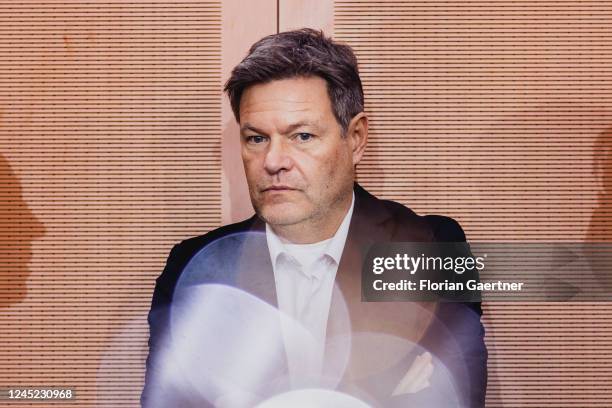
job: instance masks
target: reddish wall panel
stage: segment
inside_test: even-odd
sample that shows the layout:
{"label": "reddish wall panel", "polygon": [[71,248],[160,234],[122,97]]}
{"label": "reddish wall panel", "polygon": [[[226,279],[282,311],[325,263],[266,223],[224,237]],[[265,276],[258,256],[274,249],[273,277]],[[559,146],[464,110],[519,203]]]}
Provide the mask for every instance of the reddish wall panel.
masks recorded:
{"label": "reddish wall panel", "polygon": [[[612,4],[602,1],[488,1],[335,1],[335,36],[350,43],[358,54],[372,132],[370,146],[359,172],[359,181],[379,195],[398,200],[419,212],[451,215],[460,221],[472,241],[608,241],[612,240],[610,188],[612,105],[612,24]],[[611,304],[512,304],[491,303],[484,304],[490,375],[487,407],[612,406],[611,311]]]}
{"label": "reddish wall panel", "polygon": [[221,112],[221,5],[219,1],[0,1],[0,210],[2,214],[2,254],[0,278],[0,387],[11,385],[75,386],[79,406],[135,406],[141,390],[148,332],[146,317],[154,284],[172,244],[220,225],[221,217]]}

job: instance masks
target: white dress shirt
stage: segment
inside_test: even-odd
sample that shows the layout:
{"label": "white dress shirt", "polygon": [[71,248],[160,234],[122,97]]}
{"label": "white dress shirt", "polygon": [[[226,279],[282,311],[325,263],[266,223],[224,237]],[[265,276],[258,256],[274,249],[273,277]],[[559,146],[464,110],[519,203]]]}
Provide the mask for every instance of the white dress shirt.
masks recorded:
{"label": "white dress shirt", "polygon": [[276,235],[270,226],[266,223],[266,236],[274,273],[279,310],[300,324],[312,335],[312,350],[303,350],[306,346],[304,341],[297,342],[293,340],[296,336],[288,333],[289,327],[282,324],[291,380],[295,386],[313,385],[322,373],[327,324],[335,278],[347,237],[355,199],[353,194],[351,205],[338,229],[332,238],[312,244],[294,244]]}

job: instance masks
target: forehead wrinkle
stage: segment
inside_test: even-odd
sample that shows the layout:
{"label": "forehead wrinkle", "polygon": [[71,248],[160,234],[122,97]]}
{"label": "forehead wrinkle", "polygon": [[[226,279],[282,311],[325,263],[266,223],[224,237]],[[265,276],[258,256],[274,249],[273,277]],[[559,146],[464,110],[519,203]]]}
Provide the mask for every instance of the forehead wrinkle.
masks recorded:
{"label": "forehead wrinkle", "polygon": [[[245,104],[241,109],[245,113],[259,113],[275,111],[295,112],[299,112],[312,110],[312,106],[306,106],[300,107],[296,106],[292,107],[280,106],[273,106],[278,103],[278,100],[273,100],[271,101],[256,101]],[[311,102],[304,102],[300,105],[311,104]]]}
{"label": "forehead wrinkle", "polygon": [[[292,110],[302,110],[317,105],[317,98],[313,98],[312,96],[308,95],[296,94],[298,95],[261,95],[255,98],[250,95],[243,96],[240,106],[241,110],[250,108],[254,105],[272,106],[285,104],[290,105],[307,105],[303,107],[296,106],[288,108]],[[282,109],[287,109],[287,107],[283,105]],[[275,107],[271,110],[277,109],[282,107]]]}
{"label": "forehead wrinkle", "polygon": [[277,112],[280,111],[288,113],[301,112],[310,111],[312,110],[308,108],[296,109],[279,109],[275,108],[269,109],[264,108],[260,109],[245,109],[245,111],[243,115],[255,113]]}
{"label": "forehead wrinkle", "polygon": [[[286,93],[282,95],[275,95],[269,98],[269,94],[275,93],[274,91],[270,91],[258,97],[263,102],[269,101],[269,100],[286,102],[295,103],[308,103],[313,101],[313,95],[306,95],[298,93],[293,94],[289,93],[289,94]],[[246,91],[243,97],[249,98],[247,97],[252,95]]]}
{"label": "forehead wrinkle", "polygon": [[[287,133],[296,128],[310,126],[320,130],[320,124],[321,118],[319,113],[310,108],[299,108],[294,109],[273,109],[251,110],[246,109],[242,117],[245,121],[241,128],[241,132],[249,129],[261,132],[266,126],[260,126],[263,120],[268,124],[272,124],[282,134]],[[261,117],[258,115],[265,115],[269,113],[274,114],[274,117]],[[298,115],[302,113],[308,113],[305,115]]]}

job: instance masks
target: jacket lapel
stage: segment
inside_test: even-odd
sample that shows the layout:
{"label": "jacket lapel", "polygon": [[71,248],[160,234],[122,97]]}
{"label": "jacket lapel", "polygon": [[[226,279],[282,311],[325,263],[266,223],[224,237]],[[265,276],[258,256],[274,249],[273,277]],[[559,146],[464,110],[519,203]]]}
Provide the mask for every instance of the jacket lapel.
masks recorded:
{"label": "jacket lapel", "polygon": [[419,343],[431,319],[435,304],[431,303],[403,302],[362,302],[362,293],[361,289],[363,261],[371,245],[375,243],[396,242],[419,242],[431,240],[430,230],[423,223],[422,219],[398,204],[397,211],[406,213],[395,214],[381,201],[356,184],[355,188],[356,198],[355,208],[346,244],[335,280],[339,290],[334,292],[328,323],[328,337],[341,334],[344,327],[336,316],[335,310],[339,310],[339,304],[344,301],[350,317],[350,329],[353,334],[359,332],[369,332],[391,335]]}
{"label": "jacket lapel", "polygon": [[345,334],[347,327],[343,321],[342,310],[345,304],[350,317],[350,325],[348,329],[353,331],[361,327],[358,308],[361,303],[361,273],[362,263],[367,250],[373,243],[388,241],[391,236],[385,227],[385,221],[389,220],[391,214],[384,206],[379,204],[378,200],[355,182],[355,204],[347,238],[336,276],[336,283],[338,290],[334,290],[328,319],[327,332],[328,337]]}

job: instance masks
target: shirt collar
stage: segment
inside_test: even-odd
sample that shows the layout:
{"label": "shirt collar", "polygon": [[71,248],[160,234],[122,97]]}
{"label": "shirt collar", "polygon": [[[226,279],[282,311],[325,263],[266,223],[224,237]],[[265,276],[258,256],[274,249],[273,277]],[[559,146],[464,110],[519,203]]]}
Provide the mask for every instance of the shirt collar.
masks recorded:
{"label": "shirt collar", "polygon": [[[338,229],[328,244],[324,252],[325,254],[329,256],[339,265],[348,234],[351,219],[354,208],[355,200],[355,195],[353,191],[351,205]],[[266,237],[270,254],[271,260],[275,266],[279,256],[283,253],[287,253],[281,238],[275,233],[268,223],[266,223]]]}

